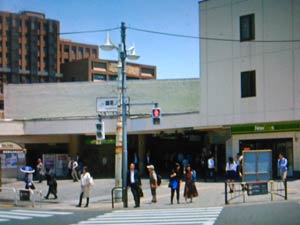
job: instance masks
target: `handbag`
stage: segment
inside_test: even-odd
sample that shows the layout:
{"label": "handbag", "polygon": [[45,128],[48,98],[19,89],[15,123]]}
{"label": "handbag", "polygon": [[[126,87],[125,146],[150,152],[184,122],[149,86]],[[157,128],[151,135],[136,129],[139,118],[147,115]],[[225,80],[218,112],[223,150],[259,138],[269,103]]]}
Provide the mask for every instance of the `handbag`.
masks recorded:
{"label": "handbag", "polygon": [[178,181],[176,180],[175,179],[172,183],[172,189],[177,189],[178,187]]}

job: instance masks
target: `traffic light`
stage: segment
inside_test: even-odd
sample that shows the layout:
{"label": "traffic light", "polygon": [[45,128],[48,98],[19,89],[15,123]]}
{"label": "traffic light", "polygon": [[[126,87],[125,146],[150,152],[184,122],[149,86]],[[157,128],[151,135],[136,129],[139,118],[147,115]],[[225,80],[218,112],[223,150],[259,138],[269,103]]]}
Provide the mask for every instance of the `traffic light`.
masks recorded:
{"label": "traffic light", "polygon": [[100,141],[105,139],[105,131],[104,122],[102,120],[101,116],[98,116],[99,123],[98,121],[96,124],[96,141],[97,143],[101,143],[102,142]]}
{"label": "traffic light", "polygon": [[161,114],[161,109],[157,107],[154,107],[152,110],[152,117],[153,125],[158,125],[160,124]]}

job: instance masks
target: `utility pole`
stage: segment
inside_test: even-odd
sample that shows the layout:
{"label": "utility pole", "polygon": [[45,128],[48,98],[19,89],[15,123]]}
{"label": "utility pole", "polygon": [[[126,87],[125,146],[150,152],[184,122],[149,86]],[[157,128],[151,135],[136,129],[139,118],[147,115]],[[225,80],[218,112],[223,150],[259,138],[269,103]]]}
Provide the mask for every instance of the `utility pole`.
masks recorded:
{"label": "utility pole", "polygon": [[[123,21],[121,24],[121,43],[117,46],[112,43],[109,36],[109,32],[107,35],[106,44],[100,46],[101,49],[108,51],[115,49],[119,52],[118,67],[118,87],[119,103],[117,111],[118,115],[117,122],[116,141],[115,152],[115,187],[121,187],[122,182],[122,197],[124,207],[128,207],[127,192],[127,179],[128,161],[127,138],[127,106],[128,104],[126,94],[126,73],[125,75],[126,67],[126,59],[127,57],[132,60],[136,60],[140,57],[135,53],[135,47],[133,46],[126,50],[126,29],[125,24]],[[116,199],[120,198],[121,192],[116,192]],[[131,54],[127,54],[128,51]]]}
{"label": "utility pole", "polygon": [[122,48],[120,54],[121,61],[122,65],[121,69],[122,79],[122,122],[123,128],[122,137],[123,141],[122,168],[122,179],[123,201],[123,205],[126,209],[128,207],[127,188],[127,175],[128,165],[127,134],[127,111],[126,94],[126,76],[125,72],[126,66],[126,58],[127,54],[126,49],[126,29],[125,24],[123,21],[121,24],[121,34]]}

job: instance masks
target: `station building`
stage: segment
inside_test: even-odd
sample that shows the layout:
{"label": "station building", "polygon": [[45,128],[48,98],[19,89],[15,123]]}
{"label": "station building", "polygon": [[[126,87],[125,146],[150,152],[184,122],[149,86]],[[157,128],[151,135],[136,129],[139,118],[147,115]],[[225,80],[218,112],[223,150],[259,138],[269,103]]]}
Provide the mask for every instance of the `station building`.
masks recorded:
{"label": "station building", "polygon": [[[277,176],[276,161],[279,152],[283,152],[289,160],[289,176],[300,176],[300,64],[300,17],[300,2],[293,0],[282,1],[264,0],[251,1],[247,0],[208,0],[199,2],[200,24],[200,56],[200,67],[201,75],[199,79],[159,80],[128,80],[127,92],[131,104],[128,119],[128,140],[129,158],[132,162],[134,152],[138,153],[140,170],[144,167],[147,152],[160,172],[168,172],[172,163],[183,158],[188,158],[201,174],[201,162],[206,160],[209,155],[215,155],[219,175],[223,175],[227,157],[234,156],[245,149],[273,149],[273,175]],[[43,154],[55,154],[64,153],[79,157],[100,176],[114,176],[114,144],[116,129],[116,119],[110,116],[104,117],[106,136],[106,141],[101,145],[95,145],[95,125],[97,121],[96,97],[112,97],[117,96],[118,81],[103,82],[81,82],[63,83],[29,84],[20,85],[10,84],[4,89],[5,105],[5,119],[0,124],[0,141],[15,141],[27,149],[27,162],[34,165],[36,158]],[[162,113],[161,125],[153,125],[151,118],[151,105],[134,105],[134,103],[158,102]]]}

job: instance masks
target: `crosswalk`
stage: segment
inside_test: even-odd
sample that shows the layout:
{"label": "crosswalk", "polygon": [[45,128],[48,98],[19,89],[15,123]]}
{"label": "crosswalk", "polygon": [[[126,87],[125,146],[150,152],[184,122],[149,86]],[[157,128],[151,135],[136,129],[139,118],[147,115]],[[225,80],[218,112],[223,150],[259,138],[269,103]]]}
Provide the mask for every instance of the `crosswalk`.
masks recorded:
{"label": "crosswalk", "polygon": [[51,217],[57,215],[61,215],[61,216],[73,214],[72,212],[63,212],[51,211],[33,210],[23,210],[19,209],[21,210],[16,210],[0,211],[0,224],[6,222],[13,220],[29,220],[35,218],[46,218]]}
{"label": "crosswalk", "polygon": [[135,210],[123,210],[115,211],[93,218],[80,222],[76,225],[99,225],[103,224],[110,225],[127,225],[132,224],[155,225],[213,225],[218,217],[222,210],[222,207],[211,207],[209,208],[186,208],[164,209],[147,209],[143,210],[139,209]]}

